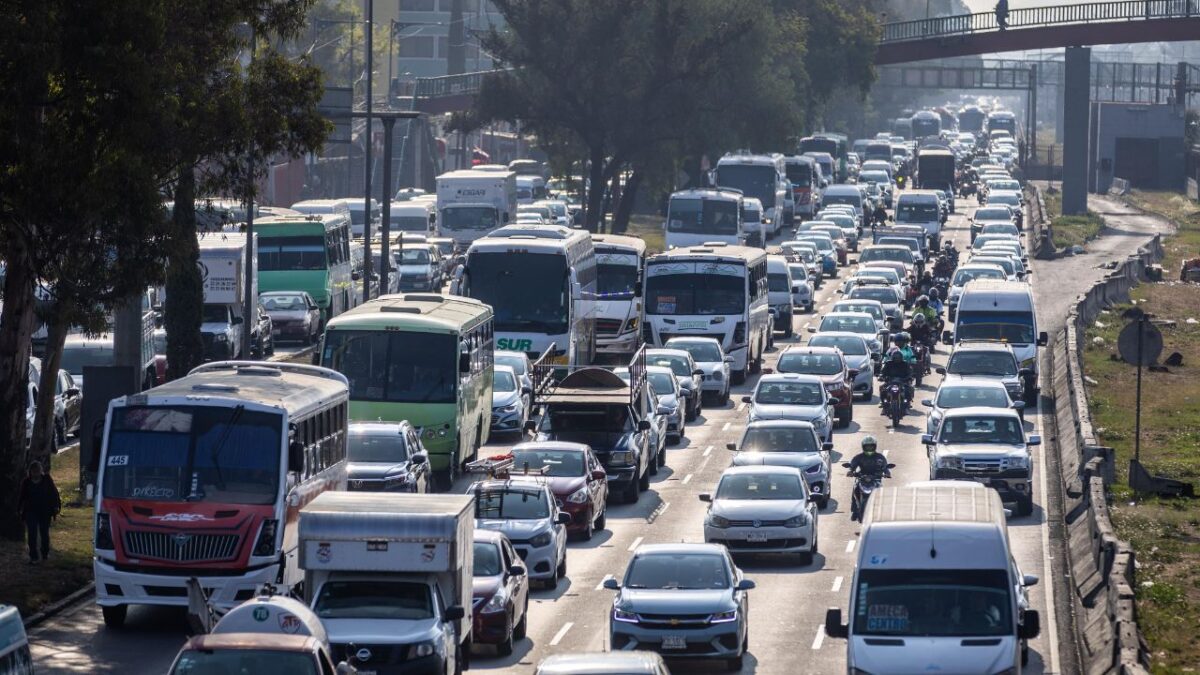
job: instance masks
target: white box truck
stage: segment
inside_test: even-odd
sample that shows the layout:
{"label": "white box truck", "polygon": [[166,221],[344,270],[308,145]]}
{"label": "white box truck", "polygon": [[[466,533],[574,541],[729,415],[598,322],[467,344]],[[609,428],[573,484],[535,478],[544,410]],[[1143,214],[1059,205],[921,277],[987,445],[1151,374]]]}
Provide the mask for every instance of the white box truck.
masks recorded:
{"label": "white box truck", "polygon": [[[203,285],[204,303],[201,330],[207,360],[223,360],[243,358],[249,356],[241,353],[243,331],[255,329],[258,324],[257,301],[253,304],[254,312],[248,320],[244,317],[245,281],[244,269],[246,238],[244,234],[218,232],[198,235],[199,264]],[[257,299],[257,265],[255,264],[253,287],[249,291]]]}
{"label": "white box truck", "polygon": [[510,171],[497,171],[473,169],[464,169],[445,173],[437,177],[437,205],[440,235],[453,238],[461,248],[515,219],[517,200],[516,174]]}
{"label": "white box truck", "polygon": [[[372,672],[378,675],[405,672],[453,673],[466,660],[471,645],[473,576],[474,501],[470,495],[343,492],[324,492],[301,509],[299,527],[300,566],[304,571],[306,600],[325,626],[335,659],[353,657],[360,672]],[[351,644],[355,653],[346,654]]]}

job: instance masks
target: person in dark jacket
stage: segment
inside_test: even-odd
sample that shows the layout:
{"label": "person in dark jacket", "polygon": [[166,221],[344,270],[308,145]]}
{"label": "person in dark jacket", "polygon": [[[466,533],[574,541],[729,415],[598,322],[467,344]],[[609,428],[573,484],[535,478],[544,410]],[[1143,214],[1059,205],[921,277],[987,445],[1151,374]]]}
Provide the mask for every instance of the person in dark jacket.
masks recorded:
{"label": "person in dark jacket", "polygon": [[18,511],[26,527],[31,565],[48,558],[50,546],[49,532],[51,522],[61,511],[61,500],[59,492],[50,475],[43,472],[42,464],[35,461],[30,464],[27,477],[23,481],[20,488]]}

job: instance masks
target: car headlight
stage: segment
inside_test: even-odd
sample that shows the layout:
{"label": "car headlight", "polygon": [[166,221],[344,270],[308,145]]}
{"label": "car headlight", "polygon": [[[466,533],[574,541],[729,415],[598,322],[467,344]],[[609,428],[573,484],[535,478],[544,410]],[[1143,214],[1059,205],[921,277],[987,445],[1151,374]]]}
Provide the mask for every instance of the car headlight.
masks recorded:
{"label": "car headlight", "polygon": [[721,381],[724,377],[721,370],[715,370],[711,375],[712,379],[716,381]]}
{"label": "car headlight", "polygon": [[389,488],[402,486],[408,483],[412,480],[412,476],[408,474],[399,474],[385,477],[384,482],[385,488]]}
{"label": "car headlight", "polygon": [[578,504],[586,503],[590,497],[587,487],[583,486],[568,496],[566,501]]}
{"label": "car headlight", "polygon": [[845,386],[844,382],[840,381],[827,383],[825,386],[828,392],[840,392],[844,390]]}
{"label": "car headlight", "polygon": [[672,415],[676,414],[677,410],[677,406],[659,405],[657,409],[657,413],[661,415]]}
{"label": "car headlight", "polygon": [[422,436],[427,439],[432,439],[436,437],[444,437],[448,434],[446,428],[427,427],[422,431]]}
{"label": "car headlight", "polygon": [[632,317],[626,322],[625,332],[630,332],[636,330],[639,322],[637,317]]}
{"label": "car headlight", "polygon": [[638,617],[635,613],[620,609],[614,607],[612,615],[613,620],[621,622],[632,623],[638,623]]}
{"label": "car headlight", "polygon": [[434,643],[431,641],[423,641],[412,646],[412,653],[417,657],[422,657],[429,656],[435,653],[436,649]]}
{"label": "car headlight", "polygon": [[709,620],[712,623],[725,623],[737,621],[737,609],[712,614]]}
{"label": "car headlight", "polygon": [[530,539],[530,545],[535,548],[540,548],[549,545],[552,540],[552,536],[550,532],[546,531]]}
{"label": "car headlight", "polygon": [[224,343],[228,341],[228,336],[223,333],[214,334],[214,338],[215,342]]}
{"label": "car headlight", "polygon": [[962,470],[963,466],[963,459],[958,456],[940,456],[937,460],[937,466],[940,468],[945,468],[949,469]]}
{"label": "car headlight", "polygon": [[506,611],[507,597],[505,592],[502,588],[497,590],[487,602],[481,608],[481,613],[492,613]]}
{"label": "car headlight", "polygon": [[818,463],[808,467],[805,469],[805,473],[812,474],[817,474],[821,473],[824,468],[822,464]]}
{"label": "car headlight", "polygon": [[1026,469],[1029,465],[1029,459],[1025,456],[1018,455],[1007,458],[1007,466],[1011,469]]}
{"label": "car headlight", "polygon": [[614,465],[628,465],[633,463],[633,451],[615,451],[610,454],[610,459],[609,464]]}
{"label": "car headlight", "polygon": [[710,514],[708,518],[708,524],[715,528],[722,529],[727,528],[731,525],[728,519],[719,515],[714,514]]}
{"label": "car headlight", "polygon": [[517,408],[517,404],[511,404],[498,408],[499,411],[507,413],[514,412]]}
{"label": "car headlight", "polygon": [[797,528],[806,526],[810,520],[807,513],[794,516],[784,521],[784,527]]}

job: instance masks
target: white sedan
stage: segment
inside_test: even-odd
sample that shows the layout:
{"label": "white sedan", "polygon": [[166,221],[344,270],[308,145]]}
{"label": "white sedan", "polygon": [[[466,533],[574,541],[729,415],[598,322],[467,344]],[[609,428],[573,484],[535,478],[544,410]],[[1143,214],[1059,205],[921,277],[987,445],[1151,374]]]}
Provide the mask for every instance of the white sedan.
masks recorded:
{"label": "white sedan", "polygon": [[815,497],[810,493],[801,470],[795,467],[762,465],[730,467],[721,475],[715,494],[701,494],[700,499],[711,504],[704,522],[705,543],[723,544],[733,554],[778,554],[797,555],[802,565],[811,564],[818,547],[818,511]]}

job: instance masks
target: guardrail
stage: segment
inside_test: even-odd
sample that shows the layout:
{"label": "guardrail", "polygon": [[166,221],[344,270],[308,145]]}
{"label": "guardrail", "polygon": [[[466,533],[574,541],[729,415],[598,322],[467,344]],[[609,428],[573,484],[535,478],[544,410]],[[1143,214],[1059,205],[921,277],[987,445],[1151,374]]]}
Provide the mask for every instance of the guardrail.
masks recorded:
{"label": "guardrail", "polygon": [[[1015,9],[1008,11],[1006,29],[1030,28],[1053,25],[1200,17],[1200,0],[1121,0],[1114,2],[1060,5]],[[962,35],[1000,30],[995,12],[947,16],[884,24],[880,44]]]}
{"label": "guardrail", "polygon": [[1025,187],[1027,210],[1027,220],[1031,234],[1031,239],[1034,257],[1040,259],[1053,259],[1055,252],[1051,220],[1048,216],[1043,196],[1040,189],[1030,180]]}
{"label": "guardrail", "polygon": [[414,90],[414,99],[426,99],[450,96],[473,95],[479,93],[483,80],[489,75],[494,73],[507,72],[501,68],[496,70],[480,71],[460,74],[426,78],[417,78]]}
{"label": "guardrail", "polygon": [[1164,252],[1158,235],[1079,299],[1047,353],[1050,391],[1054,401],[1054,419],[1058,472],[1062,497],[1072,606],[1075,617],[1083,671],[1091,673],[1118,672],[1136,674],[1148,672],[1148,655],[1138,629],[1135,604],[1136,568],[1134,551],[1116,536],[1109,511],[1106,486],[1114,480],[1113,451],[1098,444],[1089,414],[1081,357],[1084,330],[1105,307],[1129,300],[1129,291],[1144,277],[1146,268],[1161,258]]}

